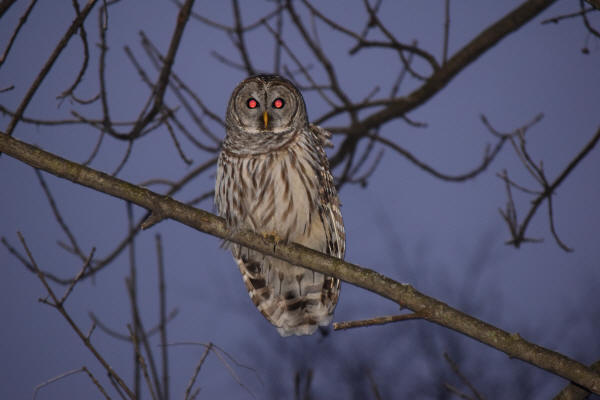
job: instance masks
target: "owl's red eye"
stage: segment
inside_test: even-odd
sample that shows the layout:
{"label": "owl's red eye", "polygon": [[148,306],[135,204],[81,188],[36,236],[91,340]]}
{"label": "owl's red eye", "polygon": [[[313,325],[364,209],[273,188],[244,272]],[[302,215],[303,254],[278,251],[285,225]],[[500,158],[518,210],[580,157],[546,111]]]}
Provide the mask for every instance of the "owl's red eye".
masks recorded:
{"label": "owl's red eye", "polygon": [[258,102],[253,98],[249,98],[247,101],[247,107],[251,109],[253,109],[257,107],[258,106]]}
{"label": "owl's red eye", "polygon": [[278,98],[274,100],[272,106],[277,109],[281,109],[285,104],[283,99],[282,98]]}

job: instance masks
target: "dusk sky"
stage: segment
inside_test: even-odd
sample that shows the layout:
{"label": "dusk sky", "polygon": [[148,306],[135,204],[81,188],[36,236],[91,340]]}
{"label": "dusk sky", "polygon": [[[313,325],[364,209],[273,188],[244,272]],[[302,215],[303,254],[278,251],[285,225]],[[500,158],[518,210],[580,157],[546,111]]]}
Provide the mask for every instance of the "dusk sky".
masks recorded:
{"label": "dusk sky", "polygon": [[[495,174],[505,170],[519,185],[539,189],[508,143],[483,174],[462,183],[441,181],[392,150],[378,143],[374,155],[383,148],[382,160],[366,185],[345,184],[339,192],[347,235],[346,260],[379,272],[498,327],[587,364],[600,360],[600,305],[597,292],[600,282],[600,148],[593,149],[558,189],[553,198],[554,223],[559,237],[575,251],[568,254],[557,245],[550,230],[547,203],[542,205],[528,227],[528,237],[544,239],[542,243],[525,243],[518,249],[504,244],[511,236],[498,210],[507,204],[505,185]],[[199,398],[294,398],[294,372],[313,370],[313,398],[374,398],[367,374],[380,386],[383,398],[451,398],[443,383],[460,384],[442,355],[446,350],[486,398],[550,398],[569,382],[459,334],[421,320],[306,337],[282,338],[252,305],[231,254],[220,247],[220,240],[170,220],[138,234],[135,243],[140,310],[146,329],[158,324],[156,234],[162,235],[168,310],[180,310],[168,326],[168,343],[213,343],[242,365],[229,361],[236,378],[215,354],[210,354],[198,378]],[[383,126],[379,133],[439,171],[456,176],[478,166],[487,146],[497,142],[479,118],[483,113],[495,129],[507,134],[528,123],[542,112],[545,117],[527,131],[527,146],[534,161],[543,160],[544,172],[552,182],[600,128],[600,39],[589,34],[579,17],[554,24],[540,24],[545,19],[579,10],[579,1],[562,0],[497,44],[460,73],[438,94],[406,116],[428,126],[416,128],[399,119]],[[57,311],[37,301],[47,295],[38,279],[0,244],[0,399],[31,398],[35,386],[84,364],[117,399],[102,368]],[[113,121],[135,121],[148,96],[148,90],[122,48],[128,45],[154,81],[158,74],[141,47],[139,31],[143,31],[164,55],[168,47],[179,8],[171,1],[155,0],[120,3],[108,8],[107,92]],[[33,168],[4,154],[0,158],[0,235],[23,254],[16,231],[22,233],[41,268],[62,277],[73,277],[83,264],[56,243],[69,241],[56,221]],[[225,33],[191,18],[186,28],[173,69],[216,115],[223,117],[231,91],[247,74],[217,61],[211,50],[240,63],[240,56]],[[0,70],[0,89],[13,85],[15,89],[0,93],[0,105],[14,111],[75,15],[70,0],[37,3]],[[124,202],[42,172],[62,216],[86,254],[95,246],[97,258],[106,257],[127,235],[127,210]],[[397,54],[377,49],[348,54],[355,42],[318,21],[316,27],[323,48],[334,63],[340,85],[358,103],[378,85],[387,94],[401,67]],[[85,332],[91,327],[90,311],[114,331],[126,334],[132,316],[124,282],[130,271],[127,249],[93,278],[77,284],[65,307]],[[216,154],[200,150],[178,133],[184,153],[194,162],[186,166],[164,126],[137,141],[118,178],[138,184],[156,177],[176,181]],[[417,39],[419,46],[441,59],[445,2],[388,1],[383,3],[379,16],[397,38],[407,44]],[[39,120],[73,119],[72,109],[91,119],[102,118],[100,102],[85,107],[55,98],[73,82],[82,62],[81,39],[73,37],[24,114]],[[85,162],[98,141],[99,131],[85,124],[42,126],[20,122],[12,136],[75,162]],[[451,5],[450,56],[522,1],[453,1]],[[339,322],[400,313],[397,304],[344,283],[333,321]],[[171,398],[181,398],[203,349],[202,345],[169,345]],[[132,382],[132,346],[96,329],[91,339],[119,375]],[[103,398],[86,375],[78,373],[41,388],[37,399]],[[98,3],[85,24],[90,43],[90,66],[76,94],[83,99],[98,94]],[[367,18],[362,1],[318,3],[322,14],[359,33]],[[256,69],[272,73],[274,40],[263,27],[245,36]],[[327,77],[286,15],[283,30],[286,43],[320,83]],[[127,143],[106,136],[90,168],[113,173],[127,152]],[[222,24],[232,25],[231,3],[196,1],[193,11]],[[211,190],[214,185],[214,166],[173,197],[186,202]],[[14,4],[0,21],[0,52],[5,46],[28,2]],[[240,2],[244,23],[251,23],[276,8],[276,1]],[[303,92],[311,121],[330,109],[314,90]],[[531,197],[513,192],[520,220],[529,212]],[[185,117],[193,136],[207,145],[217,147]],[[406,96],[421,82],[407,77],[399,93]],[[226,132],[207,117],[206,123],[221,140]],[[324,128],[347,125],[346,116],[323,123]],[[195,206],[215,212],[210,197]],[[596,29],[600,29],[600,11],[588,16]],[[169,90],[165,102],[174,108],[180,103]],[[299,1],[297,7],[309,27],[308,13]],[[160,354],[158,336],[151,337],[156,357]],[[135,222],[147,212],[134,205]],[[4,131],[11,118],[1,115],[0,130]],[[154,185],[148,188],[164,194],[166,186]],[[288,55],[282,62],[296,70]],[[344,135],[334,135],[333,141],[338,146]],[[414,68],[431,73],[422,62]],[[65,286],[52,286],[62,295]]]}

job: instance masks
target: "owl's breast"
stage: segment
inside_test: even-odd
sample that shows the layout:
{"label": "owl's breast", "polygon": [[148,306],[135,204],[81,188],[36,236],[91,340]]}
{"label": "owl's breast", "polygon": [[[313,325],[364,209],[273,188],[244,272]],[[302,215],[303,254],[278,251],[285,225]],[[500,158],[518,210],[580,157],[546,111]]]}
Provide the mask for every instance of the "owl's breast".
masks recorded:
{"label": "owl's breast", "polygon": [[324,251],[327,242],[323,224],[318,212],[318,180],[315,169],[308,158],[298,157],[293,147],[286,150],[261,156],[248,160],[240,172],[241,181],[246,182],[240,196],[243,202],[244,214],[242,224],[260,233],[275,234],[284,240],[294,241],[319,251]]}

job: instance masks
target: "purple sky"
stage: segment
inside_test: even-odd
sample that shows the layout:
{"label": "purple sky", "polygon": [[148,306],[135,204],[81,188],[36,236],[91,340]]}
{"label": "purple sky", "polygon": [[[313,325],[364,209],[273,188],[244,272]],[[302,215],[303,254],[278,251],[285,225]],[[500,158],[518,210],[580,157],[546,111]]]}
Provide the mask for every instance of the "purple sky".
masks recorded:
{"label": "purple sky", "polygon": [[[347,234],[347,260],[380,272],[509,331],[589,364],[600,358],[599,324],[600,311],[595,290],[599,284],[600,152],[596,148],[559,188],[554,198],[555,223],[560,237],[576,251],[564,253],[551,238],[545,203],[534,218],[527,234],[545,241],[516,249],[503,245],[510,235],[497,209],[506,205],[505,188],[495,174],[506,168],[512,178],[527,186],[535,185],[508,145],[484,174],[465,183],[441,182],[388,149],[366,188],[347,184],[340,193]],[[155,235],[161,233],[164,247],[168,309],[179,308],[179,314],[169,326],[169,342],[213,342],[255,372],[234,366],[240,380],[259,398],[293,396],[293,372],[301,367],[314,369],[314,392],[341,398],[360,398],[348,370],[363,376],[367,366],[388,397],[405,398],[417,387],[421,398],[441,398],[439,373],[453,377],[441,354],[454,346],[464,371],[489,398],[504,398],[518,383],[536,386],[533,398],[549,398],[565,384],[563,380],[515,360],[473,341],[422,321],[329,334],[328,338],[281,338],[252,305],[230,254],[219,248],[219,240],[168,220],[139,235],[136,244],[140,305],[146,327],[155,326],[158,316]],[[528,132],[528,145],[533,159],[542,160],[548,177],[553,180],[595,133],[600,123],[600,41],[588,34],[579,18],[542,26],[542,19],[578,10],[578,1],[562,1],[490,50],[453,80],[443,91],[408,116],[429,126],[416,129],[403,122],[390,122],[380,132],[438,170],[457,175],[479,164],[486,144],[495,142],[478,117],[484,113],[497,130],[511,132],[543,111],[545,118]],[[39,281],[0,245],[0,322],[0,398],[28,398],[36,385],[84,364],[109,387],[102,369],[56,311],[37,301],[46,294]],[[143,3],[125,2],[109,9],[108,89],[113,119],[135,120],[149,93],[123,52],[124,44],[154,73],[139,44],[138,31],[143,30],[164,53],[168,46],[178,10],[171,2],[154,0]],[[66,239],[55,220],[32,168],[4,155],[0,157],[0,235],[20,249],[16,232],[21,230],[41,267],[62,276],[73,276],[82,264],[55,244]],[[0,94],[0,104],[14,110],[73,17],[70,1],[39,2],[0,71],[0,88],[14,83],[16,89]],[[238,60],[232,44],[222,32],[190,20],[173,68],[217,115],[224,115],[228,95],[245,74],[224,66],[209,55],[212,49]],[[127,222],[124,202],[44,174],[61,212],[87,253],[94,245],[102,258],[124,237]],[[128,256],[126,252],[93,279],[79,284],[65,306],[84,330],[90,326],[89,310],[114,329],[125,333],[130,315],[124,280],[129,272]],[[341,85],[353,99],[362,99],[378,84],[385,92],[401,66],[395,54],[370,49],[349,58],[352,41],[318,23],[321,43],[336,64]],[[137,184],[151,178],[178,179],[210,157],[180,138],[192,166],[182,163],[164,127],[136,143],[130,159],[118,177]],[[382,19],[404,43],[417,38],[420,46],[440,58],[443,28],[443,2],[396,2],[382,5]],[[73,108],[94,119],[102,115],[98,104],[85,110],[55,99],[73,80],[81,62],[81,43],[74,37],[25,113],[39,119],[68,119]],[[99,134],[83,124],[48,128],[20,123],[13,136],[79,163],[88,157]],[[449,52],[453,54],[482,30],[521,2],[452,2]],[[397,305],[362,290],[344,284],[334,322],[398,313]],[[201,398],[251,398],[213,354],[200,374]],[[170,348],[171,397],[181,398],[203,347],[177,346]],[[87,378],[80,373],[43,388],[37,399],[101,397]],[[97,331],[92,339],[114,368],[130,381],[132,356],[129,346]],[[84,99],[97,94],[97,9],[85,24],[90,36],[91,66],[78,93]],[[267,72],[273,66],[273,43],[264,30],[255,30],[246,38],[256,67]],[[321,5],[323,13],[354,30],[361,31],[365,17],[361,1],[340,11],[339,1]],[[126,144],[107,137],[91,168],[113,172],[125,153]],[[194,11],[229,25],[233,14],[227,2],[197,2]],[[174,197],[185,202],[205,192],[214,185],[214,168]],[[28,2],[19,2],[0,21],[1,50]],[[299,59],[315,62],[287,19],[284,32]],[[273,8],[272,1],[242,6],[244,21],[253,21]],[[305,93],[310,119],[320,116],[328,107],[314,92]],[[529,198],[515,195],[520,218],[528,211]],[[417,83],[407,80],[400,93],[407,94]],[[412,379],[413,385],[395,385],[403,377]],[[324,81],[325,75],[315,64],[314,75]],[[213,212],[211,199],[198,206]],[[11,119],[0,116],[3,130]],[[145,211],[133,208],[137,220]],[[166,103],[177,104],[169,92]],[[328,125],[338,126],[346,122],[340,119]],[[580,52],[587,43],[591,54]],[[225,133],[212,125],[221,138]]]}

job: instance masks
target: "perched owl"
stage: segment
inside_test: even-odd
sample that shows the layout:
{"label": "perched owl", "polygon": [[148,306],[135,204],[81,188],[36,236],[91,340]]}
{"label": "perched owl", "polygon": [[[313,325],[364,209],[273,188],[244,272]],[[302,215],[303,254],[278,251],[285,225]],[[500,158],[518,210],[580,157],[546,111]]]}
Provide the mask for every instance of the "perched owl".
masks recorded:
{"label": "perched owl", "polygon": [[[226,116],[226,136],[219,156],[215,192],[216,208],[232,230],[251,230],[264,235],[274,235],[278,240],[294,242],[342,259],[345,252],[345,234],[339,201],[323,146],[329,143],[330,133],[320,127],[309,125],[304,100],[298,89],[289,81],[277,75],[257,75],[242,81],[234,90],[229,101]],[[294,265],[235,244],[229,243],[233,256],[238,265],[251,299],[258,309],[278,330],[282,336],[312,334],[320,326],[327,326],[330,322],[339,297],[340,283],[338,279]]]}

